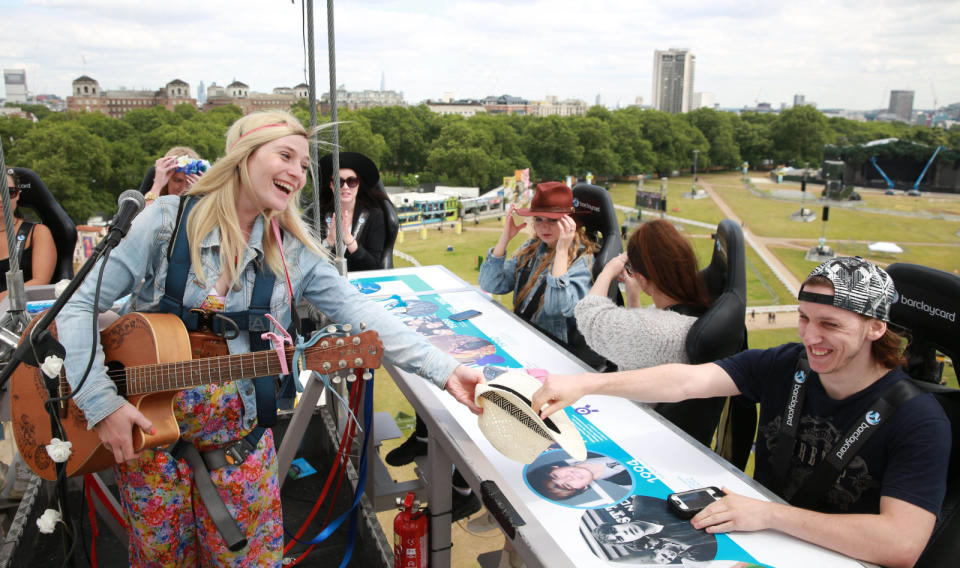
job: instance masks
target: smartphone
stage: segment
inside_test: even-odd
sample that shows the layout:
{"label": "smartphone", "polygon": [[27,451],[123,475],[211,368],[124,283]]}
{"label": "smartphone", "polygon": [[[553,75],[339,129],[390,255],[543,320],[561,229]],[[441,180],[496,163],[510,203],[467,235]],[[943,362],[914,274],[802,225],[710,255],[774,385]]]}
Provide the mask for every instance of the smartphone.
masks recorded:
{"label": "smartphone", "polygon": [[716,487],[706,487],[698,489],[670,494],[667,499],[669,505],[672,511],[682,518],[688,519],[694,516],[711,503],[718,500],[726,494]]}
{"label": "smartphone", "polygon": [[482,314],[479,310],[467,310],[457,313],[449,315],[449,319],[455,321],[462,321]]}

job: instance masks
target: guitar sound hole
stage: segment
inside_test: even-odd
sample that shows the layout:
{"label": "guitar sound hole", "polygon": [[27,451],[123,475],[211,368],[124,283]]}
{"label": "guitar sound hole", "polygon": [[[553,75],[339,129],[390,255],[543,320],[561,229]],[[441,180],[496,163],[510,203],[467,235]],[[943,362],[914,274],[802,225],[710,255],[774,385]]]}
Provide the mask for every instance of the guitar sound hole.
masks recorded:
{"label": "guitar sound hole", "polygon": [[113,378],[120,396],[126,398],[127,394],[126,381],[121,379],[125,376],[122,373],[125,368],[123,364],[117,361],[110,361],[106,363],[109,376]]}

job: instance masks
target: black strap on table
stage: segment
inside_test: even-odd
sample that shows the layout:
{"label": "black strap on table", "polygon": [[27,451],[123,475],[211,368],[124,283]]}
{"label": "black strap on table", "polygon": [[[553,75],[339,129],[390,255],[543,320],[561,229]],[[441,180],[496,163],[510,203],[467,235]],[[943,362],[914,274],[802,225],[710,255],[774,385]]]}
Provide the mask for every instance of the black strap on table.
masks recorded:
{"label": "black strap on table", "polygon": [[779,484],[780,492],[794,507],[813,508],[840,476],[845,468],[859,453],[870,437],[886,423],[902,405],[924,391],[908,380],[899,380],[889,387],[871,404],[861,420],[855,422],[833,446],[793,495],[783,495],[782,491],[785,486],[786,476],[795,445],[797,432],[810,370],[805,351],[799,357],[793,384],[782,415],[777,444],[774,450],[772,459],[775,478]]}

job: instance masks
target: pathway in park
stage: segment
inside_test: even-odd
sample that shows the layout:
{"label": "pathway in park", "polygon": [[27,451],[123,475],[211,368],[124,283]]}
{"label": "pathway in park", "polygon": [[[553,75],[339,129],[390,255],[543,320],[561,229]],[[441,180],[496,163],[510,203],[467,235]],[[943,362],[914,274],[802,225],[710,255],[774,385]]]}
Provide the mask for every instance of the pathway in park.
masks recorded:
{"label": "pathway in park", "polygon": [[704,189],[726,217],[741,224],[745,241],[764,261],[794,297],[798,294],[800,285],[798,280],[776,256],[771,253],[764,242],[756,237],[728,205],[717,192],[713,190],[712,186],[701,178],[697,182]]}

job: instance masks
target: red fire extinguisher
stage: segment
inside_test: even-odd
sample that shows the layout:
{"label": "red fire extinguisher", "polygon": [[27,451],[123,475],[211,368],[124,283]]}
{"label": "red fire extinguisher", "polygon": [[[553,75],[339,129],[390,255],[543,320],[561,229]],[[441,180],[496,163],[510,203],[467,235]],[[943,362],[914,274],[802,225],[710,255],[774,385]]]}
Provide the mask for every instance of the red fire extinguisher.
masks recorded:
{"label": "red fire extinguisher", "polygon": [[397,497],[397,505],[400,511],[395,518],[394,525],[395,555],[395,568],[428,568],[428,519],[425,511],[420,508],[420,503],[416,501],[414,492],[408,492],[402,502]]}

